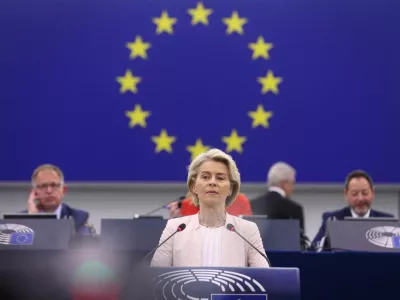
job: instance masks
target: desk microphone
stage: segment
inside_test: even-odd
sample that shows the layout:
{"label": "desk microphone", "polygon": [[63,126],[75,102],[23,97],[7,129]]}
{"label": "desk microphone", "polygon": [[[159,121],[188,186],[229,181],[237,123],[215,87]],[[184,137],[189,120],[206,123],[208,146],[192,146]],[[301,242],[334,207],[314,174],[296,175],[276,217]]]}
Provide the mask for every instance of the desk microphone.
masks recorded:
{"label": "desk microphone", "polygon": [[237,234],[245,241],[251,246],[262,256],[266,259],[269,266],[272,267],[272,266],[267,256],[258,249],[244,237],[238,232],[237,233],[235,226],[230,223],[226,225],[226,226],[228,230],[236,233]]}
{"label": "desk microphone", "polygon": [[148,216],[158,211],[169,207],[167,206],[174,202],[178,202],[178,208],[181,208],[181,205],[182,201],[186,198],[183,196],[175,200],[170,201],[166,204],[161,205],[163,206],[158,207],[155,209],[151,211],[144,214],[144,216]]}
{"label": "desk microphone", "polygon": [[186,224],[185,223],[181,223],[173,233],[166,239],[162,242],[156,247],[145,256],[142,260],[142,262],[144,261],[153,253],[160,247],[176,234],[176,233],[181,232],[186,228]]}

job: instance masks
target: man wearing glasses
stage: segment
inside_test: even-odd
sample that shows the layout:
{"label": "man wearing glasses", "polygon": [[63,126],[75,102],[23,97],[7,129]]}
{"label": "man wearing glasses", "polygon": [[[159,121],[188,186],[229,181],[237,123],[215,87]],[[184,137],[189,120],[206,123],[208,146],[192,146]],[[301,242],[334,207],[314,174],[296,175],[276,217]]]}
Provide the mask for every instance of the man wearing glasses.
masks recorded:
{"label": "man wearing glasses", "polygon": [[89,213],[85,211],[76,209],[70,207],[62,201],[67,189],[64,183],[64,176],[61,170],[56,166],[49,164],[44,164],[35,169],[32,176],[32,189],[27,202],[27,209],[23,212],[32,214],[45,212],[46,213],[52,213],[56,214],[58,219],[71,218],[74,220],[76,233],[85,234],[88,230],[87,225],[88,226],[87,222],[89,217]]}

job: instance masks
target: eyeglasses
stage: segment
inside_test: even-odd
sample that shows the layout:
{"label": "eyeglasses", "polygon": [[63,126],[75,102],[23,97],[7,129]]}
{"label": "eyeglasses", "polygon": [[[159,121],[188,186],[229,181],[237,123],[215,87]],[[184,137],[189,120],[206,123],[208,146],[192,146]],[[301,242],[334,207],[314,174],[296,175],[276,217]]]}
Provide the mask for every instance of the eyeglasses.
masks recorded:
{"label": "eyeglasses", "polygon": [[36,184],[36,188],[42,190],[47,190],[50,186],[53,189],[59,189],[61,187],[61,183],[57,183],[53,182],[51,183],[45,183],[37,185]]}

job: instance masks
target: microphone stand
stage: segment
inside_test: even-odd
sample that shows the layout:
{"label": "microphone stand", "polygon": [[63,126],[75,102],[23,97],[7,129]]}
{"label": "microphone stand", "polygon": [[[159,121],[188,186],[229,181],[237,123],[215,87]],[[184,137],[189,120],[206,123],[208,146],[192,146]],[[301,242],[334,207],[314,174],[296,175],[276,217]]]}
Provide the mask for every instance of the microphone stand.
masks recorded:
{"label": "microphone stand", "polygon": [[[182,231],[186,228],[186,224],[183,223],[178,226],[178,227],[171,235],[156,247],[151,251],[142,259],[141,259],[139,263],[139,267],[141,267],[142,263],[153,253],[159,248],[163,245],[171,238],[177,233]],[[129,294],[129,289],[128,284],[130,280],[131,280],[134,273],[135,268],[134,267],[134,263],[131,264],[133,264],[130,268],[127,277],[126,281],[121,286],[121,294],[124,290],[125,292],[127,289]]]}
{"label": "microphone stand", "polygon": [[[242,235],[238,232],[234,226],[230,224],[227,225],[228,230],[235,232],[237,234],[245,241],[254,249],[263,257],[265,258],[269,266],[269,267],[273,267],[272,266],[267,256],[258,249],[251,243]],[[230,226],[228,225],[230,225],[233,227],[229,228]]]}
{"label": "microphone stand", "polygon": [[181,231],[183,231],[178,228],[177,230],[161,243],[155,248],[146,255],[141,261],[142,262],[143,262],[153,253],[160,247],[165,243],[177,233]]}
{"label": "microphone stand", "polygon": [[143,215],[148,216],[164,208],[164,207],[169,205],[174,202],[178,202],[178,203],[183,201],[186,198],[182,196],[183,197],[180,197],[167,203],[165,206],[165,204],[160,207],[157,208]]}

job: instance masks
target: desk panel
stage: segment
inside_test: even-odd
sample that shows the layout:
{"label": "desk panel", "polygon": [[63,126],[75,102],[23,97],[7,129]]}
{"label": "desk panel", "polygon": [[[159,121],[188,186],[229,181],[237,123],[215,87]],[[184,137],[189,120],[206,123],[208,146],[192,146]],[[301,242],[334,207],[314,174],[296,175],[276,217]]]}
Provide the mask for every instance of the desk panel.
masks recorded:
{"label": "desk panel", "polygon": [[[72,288],[76,282],[89,286],[95,283],[105,286],[107,291],[111,291],[120,283],[124,281],[141,258],[146,252],[118,251],[92,250],[73,250],[65,252],[57,251],[0,251],[0,299],[18,299],[43,300],[48,299],[75,300],[72,296]],[[274,267],[298,267],[300,271],[300,276],[302,299],[309,300],[348,300],[361,299],[365,300],[388,299],[393,299],[398,291],[398,271],[400,267],[400,255],[395,253],[323,253],[269,252],[268,255]]]}

